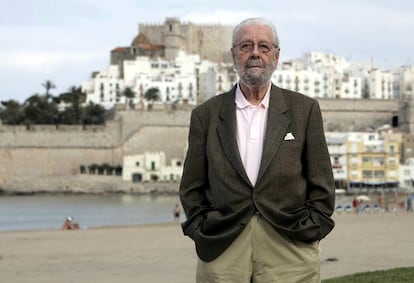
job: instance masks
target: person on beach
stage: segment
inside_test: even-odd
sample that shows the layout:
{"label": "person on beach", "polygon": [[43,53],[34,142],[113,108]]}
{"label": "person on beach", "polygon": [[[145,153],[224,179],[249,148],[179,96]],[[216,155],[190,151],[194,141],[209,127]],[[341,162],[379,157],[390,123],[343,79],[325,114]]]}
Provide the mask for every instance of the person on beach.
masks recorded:
{"label": "person on beach", "polygon": [[240,283],[255,282],[320,282],[319,242],[333,229],[334,223],[331,217],[334,211],[335,193],[332,170],[323,129],[323,122],[317,101],[299,93],[280,88],[271,83],[271,77],[277,66],[280,52],[278,35],[274,26],[270,21],[260,18],[251,18],[241,22],[233,30],[231,51],[234,65],[240,79],[230,91],[216,96],[195,108],[191,114],[188,145],[180,187],[180,198],[187,220],[181,224],[184,234],[194,240],[198,258],[195,282],[236,282]]}
{"label": "person on beach", "polygon": [[412,196],[410,195],[409,194],[406,200],[406,211],[409,212],[413,212],[412,200]]}
{"label": "person on beach", "polygon": [[355,213],[358,213],[359,211],[359,200],[358,202],[357,198],[354,198],[352,202],[353,209]]}
{"label": "person on beach", "polygon": [[180,217],[181,211],[180,206],[177,204],[176,204],[173,211],[174,219],[176,221],[178,221]]}
{"label": "person on beach", "polygon": [[78,223],[74,223],[72,217],[67,217],[62,227],[62,230],[77,230],[79,229],[79,225]]}

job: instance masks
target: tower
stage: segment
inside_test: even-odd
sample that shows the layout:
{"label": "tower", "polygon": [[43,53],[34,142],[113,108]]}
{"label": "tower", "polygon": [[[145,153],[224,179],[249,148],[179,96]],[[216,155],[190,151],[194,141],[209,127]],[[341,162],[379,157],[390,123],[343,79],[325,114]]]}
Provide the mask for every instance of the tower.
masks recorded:
{"label": "tower", "polygon": [[177,57],[178,53],[182,46],[181,24],[178,18],[166,18],[166,20],[164,26],[164,37],[165,51],[165,55],[166,59],[171,60],[175,59]]}

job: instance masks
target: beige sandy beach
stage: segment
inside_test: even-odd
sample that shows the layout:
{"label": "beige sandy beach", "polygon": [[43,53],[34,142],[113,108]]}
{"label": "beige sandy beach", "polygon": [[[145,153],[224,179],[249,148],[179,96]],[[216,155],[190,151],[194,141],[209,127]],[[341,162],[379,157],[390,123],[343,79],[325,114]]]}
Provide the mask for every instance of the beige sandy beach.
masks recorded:
{"label": "beige sandy beach", "polygon": [[[170,224],[104,228],[73,231],[58,231],[0,232],[0,283],[29,283],[65,282],[87,283],[96,282],[103,283],[144,282],[193,283],[196,258],[191,240],[183,236],[178,223],[168,223]],[[342,214],[333,216],[337,224],[335,230],[321,243],[322,279],[329,278],[352,273],[407,266],[414,266],[414,213],[397,212],[395,213],[363,214]]]}

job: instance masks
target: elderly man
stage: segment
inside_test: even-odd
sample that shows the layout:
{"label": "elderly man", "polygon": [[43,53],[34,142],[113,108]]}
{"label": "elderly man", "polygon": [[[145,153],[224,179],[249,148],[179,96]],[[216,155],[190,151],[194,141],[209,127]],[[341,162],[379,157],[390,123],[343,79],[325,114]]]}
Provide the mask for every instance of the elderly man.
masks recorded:
{"label": "elderly man", "polygon": [[180,186],[180,197],[187,219],[182,225],[184,233],[194,240],[197,254],[199,258],[197,266],[197,282],[320,282],[319,242],[335,227],[331,217],[334,207],[334,185],[329,155],[326,144],[320,110],[317,101],[298,93],[277,87],[271,83],[271,77],[277,66],[280,52],[278,37],[274,25],[265,19],[256,18],[245,20],[236,26],[233,32],[233,45],[231,49],[234,65],[240,79],[232,90],[212,98],[192,111],[189,135],[189,145]]}

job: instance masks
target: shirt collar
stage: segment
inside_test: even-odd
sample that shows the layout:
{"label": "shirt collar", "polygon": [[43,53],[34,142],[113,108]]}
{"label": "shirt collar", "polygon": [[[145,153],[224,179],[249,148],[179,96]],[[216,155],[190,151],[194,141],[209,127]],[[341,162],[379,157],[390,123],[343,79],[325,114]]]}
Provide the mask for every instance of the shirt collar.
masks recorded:
{"label": "shirt collar", "polygon": [[[235,97],[235,101],[236,105],[239,109],[243,109],[248,107],[249,106],[253,106],[244,96],[241,90],[240,85],[238,82],[237,85]],[[264,108],[268,108],[269,107],[269,103],[270,93],[271,84],[269,84],[269,86],[262,101],[261,102],[258,106],[260,106]]]}

